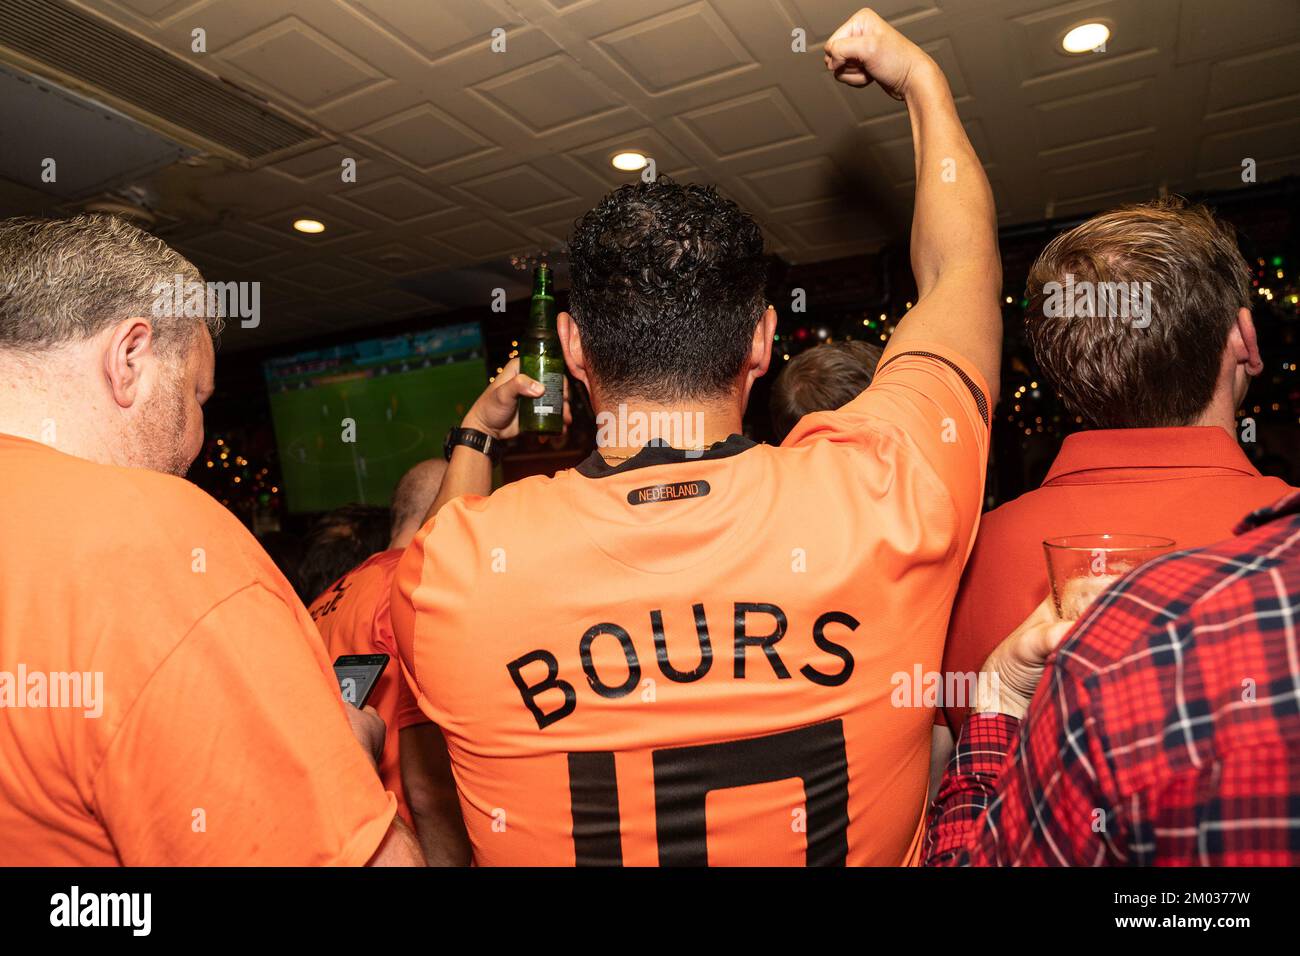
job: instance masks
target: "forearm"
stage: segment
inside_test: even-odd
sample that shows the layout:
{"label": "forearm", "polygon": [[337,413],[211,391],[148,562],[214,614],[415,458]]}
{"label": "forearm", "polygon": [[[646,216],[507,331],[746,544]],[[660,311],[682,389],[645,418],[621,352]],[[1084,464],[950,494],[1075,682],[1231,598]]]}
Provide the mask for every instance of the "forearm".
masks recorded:
{"label": "forearm", "polygon": [[949,762],[954,752],[955,746],[951,733],[946,725],[935,724],[932,730],[930,769],[929,800],[933,802],[938,799],[939,790]]}
{"label": "forearm", "polygon": [[913,134],[916,174],[916,192],[911,241],[912,265],[920,299],[926,296],[943,275],[959,271],[985,277],[994,296],[1000,289],[1000,263],[997,244],[995,206],[987,177],[962,125],[948,83],[939,67],[927,57],[910,73],[905,96]]}
{"label": "forearm", "polygon": [[[987,847],[979,841],[977,831],[983,813],[994,799],[1010,753],[1014,750],[1029,703],[1024,682],[1016,679],[1016,671],[1007,669],[1009,680],[1005,681],[997,666],[1006,659],[1007,648],[1017,640],[1014,635],[995,650],[981,670],[975,707],[964,722],[946,770],[934,794],[924,865],[932,866],[975,865],[989,862]],[[1047,608],[1045,602],[1015,634],[1019,636]],[[1005,822],[1000,838],[1023,821],[1014,817]]]}
{"label": "forearm", "polygon": [[1006,754],[1012,749],[1019,727],[1019,720],[1006,714],[971,715],[965,723],[951,760],[934,799],[926,842],[924,866],[970,865],[977,825],[982,814],[994,796]]}
{"label": "forearm", "polygon": [[[454,448],[438,493],[421,523],[426,524],[449,501],[463,495],[489,495],[492,489],[492,462],[489,456],[474,449],[461,445]],[[466,423],[466,427],[474,427]]]}
{"label": "forearm", "polygon": [[[464,495],[490,495],[492,488],[493,463],[489,455],[464,445],[458,445],[453,450],[438,493],[421,523],[426,525],[447,502]],[[494,441],[500,441],[499,430],[488,427],[472,410],[462,422],[462,428],[471,428],[491,435]]]}
{"label": "forearm", "polygon": [[[926,865],[1028,865],[1086,863],[1097,865],[1108,855],[1106,828],[1096,832],[1094,811],[1121,805],[1107,772],[1108,756],[1091,730],[1095,709],[1082,682],[1068,678],[1049,659],[1072,624],[1056,620],[1050,601],[1046,600],[992,652],[981,670],[975,710],[965,723],[936,800],[926,844]],[[1052,793],[1052,813],[1042,813],[1042,794]],[[1112,829],[1118,829],[1117,818],[1107,813]]]}
{"label": "forearm", "polygon": [[431,866],[467,866],[471,857],[470,846],[462,815],[456,786],[444,738],[435,724],[423,723],[402,729],[399,749],[401,778],[407,801],[426,862]]}
{"label": "forearm", "polygon": [[419,843],[413,834],[400,817],[394,817],[391,826],[377,850],[368,863],[368,866],[403,867],[420,867],[426,865]]}
{"label": "forearm", "polygon": [[461,813],[458,797],[453,786],[449,792],[431,793],[413,800],[408,792],[413,821],[425,861],[430,867],[460,867],[469,865],[471,858],[471,849]]}

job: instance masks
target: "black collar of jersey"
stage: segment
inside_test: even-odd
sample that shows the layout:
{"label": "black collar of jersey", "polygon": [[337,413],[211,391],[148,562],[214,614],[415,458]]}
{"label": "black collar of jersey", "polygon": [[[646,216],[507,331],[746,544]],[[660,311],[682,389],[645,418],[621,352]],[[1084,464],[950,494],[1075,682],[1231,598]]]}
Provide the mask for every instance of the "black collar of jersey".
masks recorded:
{"label": "black collar of jersey", "polygon": [[666,464],[712,460],[735,456],[755,446],[756,442],[741,435],[732,434],[724,441],[718,442],[702,450],[686,450],[673,447],[661,439],[654,439],[646,445],[635,455],[617,466],[612,466],[603,458],[598,450],[593,451],[590,456],[577,466],[578,473],[589,478],[598,478],[621,474],[644,467]]}

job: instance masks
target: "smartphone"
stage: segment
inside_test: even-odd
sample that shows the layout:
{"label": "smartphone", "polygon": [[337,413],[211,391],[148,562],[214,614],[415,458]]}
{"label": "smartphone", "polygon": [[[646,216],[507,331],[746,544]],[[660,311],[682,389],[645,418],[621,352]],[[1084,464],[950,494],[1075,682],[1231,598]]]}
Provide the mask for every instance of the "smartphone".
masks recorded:
{"label": "smartphone", "polygon": [[337,658],[333,666],[343,699],[359,708],[364,708],[379,680],[389,660],[389,654],[370,654],[368,655],[343,655]]}

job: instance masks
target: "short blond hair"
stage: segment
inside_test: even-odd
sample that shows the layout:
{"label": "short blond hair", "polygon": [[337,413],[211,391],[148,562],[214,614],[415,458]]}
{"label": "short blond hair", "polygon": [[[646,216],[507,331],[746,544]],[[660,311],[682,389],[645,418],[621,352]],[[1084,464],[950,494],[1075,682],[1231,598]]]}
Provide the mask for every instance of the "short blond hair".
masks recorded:
{"label": "short blond hair", "polygon": [[84,339],[125,318],[138,315],[151,318],[159,348],[171,352],[191,343],[198,328],[205,323],[211,335],[218,335],[222,323],[218,317],[193,318],[158,314],[154,307],[160,285],[172,286],[179,275],[182,283],[203,282],[196,267],[158,238],[118,217],[100,214],[85,214],[62,219],[20,218],[0,220],[0,348],[33,353]]}

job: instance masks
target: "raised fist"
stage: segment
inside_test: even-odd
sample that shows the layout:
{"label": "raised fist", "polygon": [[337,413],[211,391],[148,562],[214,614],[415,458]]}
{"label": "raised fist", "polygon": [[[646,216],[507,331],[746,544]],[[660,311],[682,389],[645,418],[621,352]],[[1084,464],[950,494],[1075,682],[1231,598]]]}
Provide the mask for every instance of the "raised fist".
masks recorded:
{"label": "raised fist", "polygon": [[918,70],[938,69],[932,60],[925,52],[890,25],[873,10],[864,7],[836,30],[824,46],[826,64],[840,82],[860,88],[876,81],[889,95],[901,100],[905,97],[910,80]]}

